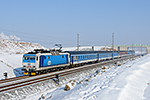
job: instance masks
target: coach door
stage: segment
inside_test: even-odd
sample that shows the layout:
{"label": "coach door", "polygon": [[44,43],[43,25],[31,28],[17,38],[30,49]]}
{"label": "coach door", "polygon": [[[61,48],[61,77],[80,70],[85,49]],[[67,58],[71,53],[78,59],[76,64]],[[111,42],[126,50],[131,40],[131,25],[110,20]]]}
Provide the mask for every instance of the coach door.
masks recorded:
{"label": "coach door", "polygon": [[40,65],[39,63],[40,67],[43,67],[44,61],[44,57],[46,57],[42,55],[41,57],[40,55]]}
{"label": "coach door", "polygon": [[68,55],[69,54],[65,55],[66,61],[66,63],[69,63]]}

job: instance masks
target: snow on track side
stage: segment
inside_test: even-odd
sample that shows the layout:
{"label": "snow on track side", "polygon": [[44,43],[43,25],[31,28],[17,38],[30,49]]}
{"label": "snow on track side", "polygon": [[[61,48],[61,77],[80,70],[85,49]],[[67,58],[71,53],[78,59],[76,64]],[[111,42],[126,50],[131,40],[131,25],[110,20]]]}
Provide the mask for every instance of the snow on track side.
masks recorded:
{"label": "snow on track side", "polygon": [[131,99],[129,100],[133,99],[136,100],[141,99],[139,100],[147,99],[144,96],[144,92],[148,85],[146,84],[149,83],[150,79],[150,55],[148,55],[146,56],[142,58],[141,57],[141,61],[137,63],[133,66],[132,67],[127,73],[128,74],[126,78],[125,79],[125,80],[127,83],[123,88],[119,95],[118,99],[121,100],[127,100]]}
{"label": "snow on track side", "polygon": [[50,96],[52,100],[89,100],[93,99],[100,100],[132,100],[130,99],[139,100],[146,99],[148,98],[148,94],[146,92],[144,95],[145,90],[149,87],[148,86],[147,84],[150,80],[148,76],[150,76],[149,70],[150,72],[150,55],[147,55],[145,56],[132,61],[130,61],[122,66],[109,68],[108,70],[101,75],[96,75],[98,76],[93,78],[89,81],[85,81],[81,84],[77,84],[72,90],[68,91],[64,91],[64,85],[50,92],[46,93],[45,94],[45,100],[49,100]]}

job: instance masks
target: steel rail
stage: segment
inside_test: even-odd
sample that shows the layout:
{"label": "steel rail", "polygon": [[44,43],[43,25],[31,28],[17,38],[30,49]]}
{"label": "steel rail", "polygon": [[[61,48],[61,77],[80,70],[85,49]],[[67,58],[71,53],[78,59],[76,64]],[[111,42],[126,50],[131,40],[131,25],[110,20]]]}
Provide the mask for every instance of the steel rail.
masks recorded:
{"label": "steel rail", "polygon": [[18,77],[15,77],[6,79],[0,80],[0,84],[3,83],[11,81],[15,81],[19,79],[24,79],[30,77],[28,76],[22,76]]}

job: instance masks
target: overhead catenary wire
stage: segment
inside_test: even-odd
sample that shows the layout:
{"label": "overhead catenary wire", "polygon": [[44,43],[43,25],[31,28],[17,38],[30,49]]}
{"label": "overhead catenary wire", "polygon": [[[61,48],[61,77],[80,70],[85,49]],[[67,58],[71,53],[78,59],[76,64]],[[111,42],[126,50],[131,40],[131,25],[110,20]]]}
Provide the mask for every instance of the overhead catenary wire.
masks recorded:
{"label": "overhead catenary wire", "polygon": [[[31,33],[23,32],[11,30],[5,29],[0,28],[0,30],[9,32],[18,33],[20,33],[16,35],[21,35],[19,34],[24,35],[28,37],[30,36],[31,37],[38,37],[42,38],[55,39],[63,39],[65,38],[51,36],[39,35],[40,34]],[[69,40],[73,40],[68,38],[67,38]]]}
{"label": "overhead catenary wire", "polygon": [[[44,44],[49,44],[49,43],[53,44],[57,42],[57,41],[60,42],[61,40],[66,40],[64,41],[68,40],[67,41],[67,42],[62,41],[64,42],[63,43],[67,45],[71,45],[73,43],[69,42],[68,41],[74,41],[75,43],[76,40],[75,39],[71,39],[67,37],[66,38],[62,37],[64,38],[59,37],[49,36],[42,35],[31,33],[17,31],[6,29],[4,29],[0,28],[1,31],[9,32],[16,33],[20,33],[16,35],[21,36],[23,35],[24,39],[20,39],[22,40],[20,41],[36,42],[39,43],[40,41],[46,43]],[[79,45],[83,45],[81,44],[86,45],[88,44],[89,46],[89,44],[94,45],[98,43],[100,43],[100,45],[104,42],[100,41],[97,41],[93,42],[85,40],[82,39],[80,43],[82,43]],[[25,39],[26,38],[30,38],[30,41],[29,39]],[[53,41],[55,42],[50,42]]]}

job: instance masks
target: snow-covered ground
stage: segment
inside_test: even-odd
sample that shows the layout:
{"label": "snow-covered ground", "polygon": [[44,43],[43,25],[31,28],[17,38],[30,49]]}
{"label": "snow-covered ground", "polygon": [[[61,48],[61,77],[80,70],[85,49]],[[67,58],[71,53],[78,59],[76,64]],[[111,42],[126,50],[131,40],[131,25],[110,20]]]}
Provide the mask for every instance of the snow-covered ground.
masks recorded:
{"label": "snow-covered ground", "polygon": [[0,54],[21,54],[25,53],[29,51],[31,51],[35,49],[42,48],[44,49],[45,48],[37,43],[33,43],[23,42],[19,42],[20,38],[15,36],[9,35],[11,36],[7,36],[3,34],[5,33],[1,33],[0,36]]}
{"label": "snow-covered ground", "polygon": [[22,66],[21,60],[22,58],[22,54],[11,54],[13,55],[7,54],[0,54],[0,70],[1,68],[0,73],[0,79],[4,79],[4,77],[3,73],[7,72],[8,74],[8,78],[16,77],[21,76],[23,75],[21,70]]}
{"label": "snow-covered ground", "polygon": [[75,83],[71,90],[67,91],[64,91],[65,85],[61,85],[60,87],[52,89],[49,90],[35,95],[32,95],[25,99],[26,100],[31,100],[33,99],[38,100],[42,99],[42,94],[44,99],[45,100],[94,100],[92,99],[99,100],[150,100],[150,94],[149,96],[150,88],[150,63],[150,56],[149,54],[145,56],[132,61],[128,61],[124,64],[120,66],[116,66],[112,67],[105,66],[109,68],[110,69],[106,69],[105,72],[101,70],[100,69],[100,73],[96,75],[96,77],[92,74],[93,75],[91,79],[88,81],[83,81],[81,84],[79,81],[75,82]]}
{"label": "snow-covered ground", "polygon": [[[31,85],[29,88],[24,88],[22,92],[22,90],[16,90],[12,94],[10,93],[6,93],[4,94],[8,96],[7,97],[0,95],[0,100],[4,100],[7,98],[13,99],[14,100],[18,99],[31,100],[38,100],[42,99],[47,100],[94,100],[92,99],[99,100],[150,100],[150,94],[149,96],[150,90],[150,54],[145,55],[145,56],[138,58],[134,60],[129,60],[125,62],[124,63],[123,61],[121,66],[114,66],[110,65],[104,67],[107,69],[103,69],[97,68],[91,70],[78,73],[60,78],[60,85],[56,85],[56,83],[52,80],[51,80],[38,84]],[[8,73],[8,78],[22,76],[22,74],[21,70],[22,66],[21,61],[23,53],[27,51],[28,50],[30,51],[36,48],[45,48],[37,44],[17,42],[13,40],[19,40],[21,39],[15,36],[6,36],[2,33],[1,35],[0,33],[0,46],[1,44],[0,53],[0,79],[4,79],[3,73],[6,72]],[[109,47],[101,46],[96,46],[98,47],[94,47],[94,50],[108,50]],[[70,47],[66,48],[61,49],[67,51],[76,50],[76,47]],[[92,50],[92,47],[80,47],[80,50],[84,51],[85,50]],[[72,89],[68,91],[64,91],[66,84]],[[74,80],[70,82],[69,83],[70,80]]]}

